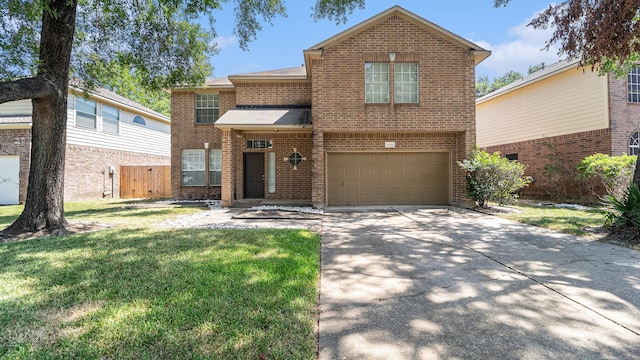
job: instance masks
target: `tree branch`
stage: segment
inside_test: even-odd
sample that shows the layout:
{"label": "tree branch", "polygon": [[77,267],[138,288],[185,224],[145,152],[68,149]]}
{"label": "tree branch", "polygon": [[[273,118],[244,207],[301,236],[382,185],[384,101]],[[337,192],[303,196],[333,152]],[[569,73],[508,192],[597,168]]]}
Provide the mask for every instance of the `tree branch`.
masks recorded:
{"label": "tree branch", "polygon": [[6,82],[0,82],[0,104],[7,102],[28,99],[39,98],[43,98],[56,95],[57,91],[56,86],[48,79],[42,76],[37,76],[35,77],[27,78]]}

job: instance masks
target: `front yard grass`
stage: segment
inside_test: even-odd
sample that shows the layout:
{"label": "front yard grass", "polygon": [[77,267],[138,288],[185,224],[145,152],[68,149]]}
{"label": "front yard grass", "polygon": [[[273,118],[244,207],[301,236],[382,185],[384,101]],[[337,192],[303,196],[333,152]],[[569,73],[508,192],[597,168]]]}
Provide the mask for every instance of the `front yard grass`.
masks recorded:
{"label": "front yard grass", "polygon": [[516,205],[509,205],[509,207],[522,211],[518,213],[499,213],[498,216],[508,219],[520,222],[550,229],[556,231],[581,236],[586,236],[590,234],[585,228],[603,226],[604,214],[602,210],[595,208],[588,210],[580,210],[568,208],[560,208],[549,206],[538,206],[519,203]]}
{"label": "front yard grass", "polygon": [[[17,359],[46,358],[98,358],[131,359],[148,358],[313,359],[316,353],[315,335],[319,260],[319,234],[305,230],[256,229],[238,230],[213,230],[199,229],[167,230],[155,229],[152,224],[179,214],[200,211],[192,208],[158,209],[127,209],[124,202],[109,203],[98,202],[66,205],[68,220],[89,220],[113,224],[110,229],[55,238],[27,240],[0,244],[0,358]],[[22,210],[17,207],[0,207],[0,227],[6,227]]]}

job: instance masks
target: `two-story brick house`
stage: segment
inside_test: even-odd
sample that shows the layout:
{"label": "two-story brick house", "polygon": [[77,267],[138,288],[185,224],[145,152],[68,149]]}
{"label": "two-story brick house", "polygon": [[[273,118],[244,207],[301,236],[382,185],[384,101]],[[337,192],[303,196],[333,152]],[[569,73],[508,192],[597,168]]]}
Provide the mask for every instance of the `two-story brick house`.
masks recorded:
{"label": "two-story brick house", "polygon": [[469,155],[475,144],[475,65],[489,56],[490,52],[408,11],[396,6],[304,51],[305,65],[301,67],[238,75],[209,80],[204,88],[178,88],[172,90],[172,196],[178,198],[221,198],[224,205],[231,205],[237,200],[252,198],[306,200],[318,207],[346,205],[432,204],[436,205],[466,203],[464,174],[455,163]]}

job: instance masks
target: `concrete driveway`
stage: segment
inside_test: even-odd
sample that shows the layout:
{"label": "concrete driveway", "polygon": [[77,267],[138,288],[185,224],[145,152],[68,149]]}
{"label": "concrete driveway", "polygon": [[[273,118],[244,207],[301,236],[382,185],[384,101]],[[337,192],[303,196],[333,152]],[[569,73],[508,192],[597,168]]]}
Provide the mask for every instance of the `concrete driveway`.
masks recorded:
{"label": "concrete driveway", "polygon": [[319,358],[324,359],[636,359],[640,358],[640,252],[571,236],[455,208],[398,208],[387,211],[335,212],[325,213],[323,225],[319,329]]}

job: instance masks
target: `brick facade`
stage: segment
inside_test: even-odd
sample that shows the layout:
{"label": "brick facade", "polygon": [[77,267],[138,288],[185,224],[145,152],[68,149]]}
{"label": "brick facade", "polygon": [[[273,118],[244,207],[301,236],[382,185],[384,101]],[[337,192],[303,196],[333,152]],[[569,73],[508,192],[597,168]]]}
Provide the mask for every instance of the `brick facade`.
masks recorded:
{"label": "brick facade", "polygon": [[30,164],[31,136],[31,131],[30,127],[25,129],[4,129],[0,130],[0,156],[7,155],[18,155],[20,158],[19,183],[19,200],[22,204],[25,201],[27,192],[29,168]]}
{"label": "brick facade", "polygon": [[[502,155],[517,154],[518,160],[526,166],[525,175],[532,176],[535,181],[525,189],[525,194],[546,196],[563,195],[573,197],[588,195],[587,189],[580,187],[576,180],[576,164],[586,156],[596,153],[611,153],[611,131],[607,129],[598,130],[578,133],[488,147],[487,151],[492,152],[499,151]],[[563,165],[557,174],[563,177],[558,179],[545,175],[544,169],[545,165],[559,163]]]}
{"label": "brick facade", "polygon": [[[242,198],[245,192],[243,161],[246,153],[265,153],[264,175],[268,176],[268,153],[275,153],[276,179],[275,192],[269,193],[269,183],[265,180],[265,199],[287,199],[308,200],[318,207],[327,206],[326,152],[358,151],[363,152],[441,152],[450,154],[450,198],[452,204],[468,204],[465,179],[456,162],[471,154],[475,141],[475,81],[476,49],[482,59],[489,55],[486,51],[430,24],[398,7],[394,8],[327,41],[305,52],[306,67],[232,76],[226,79],[213,79],[207,89],[173,89],[172,94],[172,196],[178,198],[220,197],[225,207]],[[236,106],[240,109],[268,107],[310,107],[312,126],[307,128],[249,127],[221,121],[221,126],[195,124],[195,93],[218,92],[220,96],[220,116]],[[365,66],[366,62],[387,62],[392,70],[394,62],[417,62],[419,102],[411,104],[396,104],[394,100],[393,70],[390,71],[389,89],[391,100],[386,104],[365,104]],[[181,154],[183,149],[202,149],[205,142],[212,148],[222,148],[222,187],[189,187],[181,185]],[[272,140],[273,149],[247,149],[246,141],[251,139]],[[286,159],[295,148],[306,159],[294,169]],[[384,142],[395,141],[395,148],[387,149]],[[389,53],[395,53],[395,59],[391,60]]]}
{"label": "brick facade", "polygon": [[611,146],[610,155],[616,155],[629,154],[629,139],[634,132],[639,130],[640,122],[640,103],[629,103],[627,99],[627,87],[626,78],[617,79],[612,75],[608,75],[609,93],[609,112],[611,132]]}
{"label": "brick facade", "polygon": [[[113,197],[119,198],[120,180],[120,166],[147,166],[170,165],[170,157],[108,149],[68,144],[66,148],[65,167],[65,200],[70,201],[90,199],[99,199],[105,197],[111,197],[112,181],[114,190]],[[109,174],[109,166],[115,167],[115,174]]]}
{"label": "brick facade", "polygon": [[[420,149],[426,151],[446,151],[452,154],[451,198],[453,203],[467,203],[464,176],[456,163],[469,155],[475,143],[475,104],[474,100],[475,76],[474,61],[469,58],[468,51],[417,25],[400,16],[392,16],[384,21],[331,47],[324,48],[322,58],[313,61],[313,120],[316,146],[320,146],[320,133],[324,133],[324,150],[384,150],[384,141],[396,141],[396,147],[391,151],[403,151]],[[395,62],[414,62],[418,64],[419,101],[415,104],[395,104],[393,100],[386,104],[366,104],[364,86],[364,63],[369,62],[386,62],[393,66],[388,53],[395,53]],[[314,171],[314,205],[322,207],[326,205],[325,195],[327,190],[325,181],[326,167],[316,165]],[[355,132],[355,136],[338,143],[330,142],[333,133]],[[393,97],[393,71],[391,71],[390,92]],[[313,153],[322,152],[322,147]]]}
{"label": "brick facade", "polygon": [[[142,165],[146,166],[157,165],[170,165],[170,157],[76,145],[67,144],[65,159],[65,201],[70,201],[92,199],[100,199],[106,197],[111,197],[111,180],[113,175],[114,185],[114,197],[119,198],[120,180],[120,166],[127,165]],[[26,199],[30,161],[31,137],[30,129],[2,129],[0,133],[0,155],[20,155],[20,177],[19,200],[22,204]],[[108,170],[111,165],[115,168],[115,172],[112,176]]]}
{"label": "brick facade", "polygon": [[256,83],[236,82],[236,100],[238,105],[271,105],[311,105],[311,83],[307,81],[288,81],[290,82],[267,83]]}

